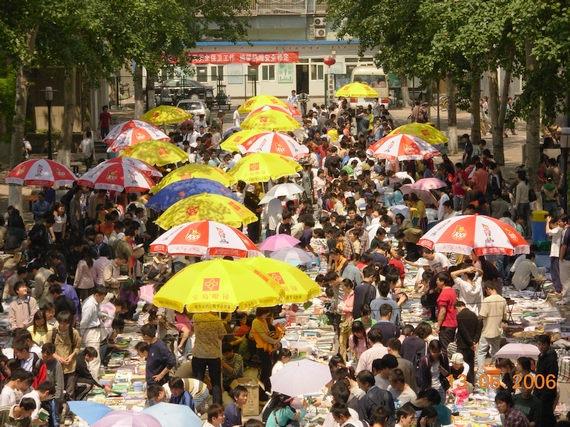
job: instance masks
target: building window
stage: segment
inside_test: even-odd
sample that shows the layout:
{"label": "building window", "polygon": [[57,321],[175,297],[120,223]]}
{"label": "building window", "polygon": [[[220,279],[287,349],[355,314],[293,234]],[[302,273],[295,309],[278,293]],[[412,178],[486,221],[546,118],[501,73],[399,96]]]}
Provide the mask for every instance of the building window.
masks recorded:
{"label": "building window", "polygon": [[324,65],[320,64],[311,64],[311,80],[323,80],[324,78]]}
{"label": "building window", "polygon": [[275,65],[263,65],[262,68],[262,80],[265,81],[274,81],[275,79]]}
{"label": "building window", "polygon": [[210,80],[213,81],[217,81],[218,79],[223,80],[224,76],[224,71],[223,66],[213,66],[210,68],[211,72]]}
{"label": "building window", "polygon": [[204,83],[208,81],[208,67],[206,66],[197,66],[196,69],[196,80],[201,83]]}

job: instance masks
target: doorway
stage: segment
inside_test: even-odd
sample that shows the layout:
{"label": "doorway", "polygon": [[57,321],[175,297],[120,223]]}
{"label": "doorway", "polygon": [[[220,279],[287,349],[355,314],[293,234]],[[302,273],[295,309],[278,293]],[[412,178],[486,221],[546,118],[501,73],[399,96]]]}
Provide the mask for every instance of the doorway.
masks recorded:
{"label": "doorway", "polygon": [[296,91],[298,95],[304,90],[309,95],[309,64],[296,64]]}

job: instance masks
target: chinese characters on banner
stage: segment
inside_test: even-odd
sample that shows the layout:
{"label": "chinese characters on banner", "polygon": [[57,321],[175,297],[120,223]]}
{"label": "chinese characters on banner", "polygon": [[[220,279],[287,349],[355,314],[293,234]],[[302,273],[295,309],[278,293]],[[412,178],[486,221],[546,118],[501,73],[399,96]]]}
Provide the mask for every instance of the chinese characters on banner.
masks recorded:
{"label": "chinese characters on banner", "polygon": [[191,52],[192,62],[194,64],[218,64],[241,63],[249,63],[252,59],[257,59],[263,63],[297,63],[299,60],[299,54],[296,52],[276,53],[278,52],[260,53],[251,53],[229,52],[220,53],[208,52]]}

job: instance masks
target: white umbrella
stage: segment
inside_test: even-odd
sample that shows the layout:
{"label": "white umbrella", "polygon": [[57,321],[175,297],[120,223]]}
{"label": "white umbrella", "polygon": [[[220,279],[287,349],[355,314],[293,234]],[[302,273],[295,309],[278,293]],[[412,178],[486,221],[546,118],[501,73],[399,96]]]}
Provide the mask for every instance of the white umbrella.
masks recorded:
{"label": "white umbrella", "polygon": [[312,262],[312,259],[306,251],[302,249],[294,247],[287,247],[276,250],[270,256],[271,258],[279,260],[290,263],[294,265],[299,265],[297,264]]}
{"label": "white umbrella", "polygon": [[520,357],[530,357],[534,359],[538,359],[540,352],[537,346],[531,344],[511,343],[501,348],[494,356],[495,359],[500,358],[518,359]]}
{"label": "white umbrella", "polygon": [[288,396],[294,396],[311,394],[317,392],[332,380],[329,366],[307,359],[296,361],[291,361],[270,377],[272,387],[272,391],[284,394]]}
{"label": "white umbrella", "polygon": [[304,188],[297,184],[293,183],[286,183],[273,186],[266,194],[259,204],[260,205],[269,203],[269,201],[275,198],[282,196],[286,196],[286,198],[290,200],[295,199],[297,194],[301,194],[305,191]]}

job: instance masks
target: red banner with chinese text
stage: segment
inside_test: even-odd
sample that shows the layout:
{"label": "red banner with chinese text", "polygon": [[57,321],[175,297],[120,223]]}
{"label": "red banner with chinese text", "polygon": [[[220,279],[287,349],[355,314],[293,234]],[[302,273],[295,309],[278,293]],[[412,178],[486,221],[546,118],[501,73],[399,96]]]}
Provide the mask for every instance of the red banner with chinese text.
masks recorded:
{"label": "red banner with chinese text", "polygon": [[274,52],[245,53],[241,52],[191,52],[192,60],[192,64],[218,64],[241,63],[249,63],[251,60],[256,59],[263,63],[297,63],[299,60],[299,54],[296,52],[286,52],[282,53]]}

